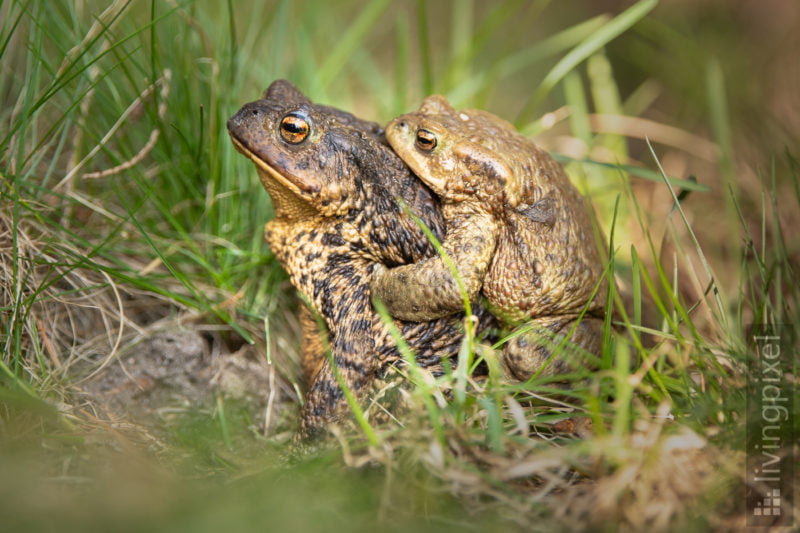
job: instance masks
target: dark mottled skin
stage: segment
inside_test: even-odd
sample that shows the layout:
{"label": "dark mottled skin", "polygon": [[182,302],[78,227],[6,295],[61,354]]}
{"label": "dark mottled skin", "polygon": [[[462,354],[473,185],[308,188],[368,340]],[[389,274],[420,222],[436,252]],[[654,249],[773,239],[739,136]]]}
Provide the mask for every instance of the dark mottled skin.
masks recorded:
{"label": "dark mottled skin", "polygon": [[[589,312],[577,325],[570,340],[595,355],[600,351],[606,290],[602,282],[603,265],[595,241],[587,204],[570,182],[561,165],[516,131],[511,124],[487,112],[476,110],[455,111],[441,95],[427,98],[418,112],[400,116],[387,126],[386,135],[393,149],[440,198],[448,232],[443,248],[454,263],[470,300],[482,293],[493,313],[511,328],[527,321],[534,331],[511,340],[504,348],[504,363],[510,378],[525,379],[542,367],[552,352],[541,339],[550,334],[565,335],[586,306]],[[462,294],[446,262],[438,255],[420,262],[377,273],[371,287],[376,296],[385,302],[393,316],[407,320],[431,320],[463,309]],[[563,370],[560,360],[546,368],[548,374]],[[593,300],[592,293],[599,284],[599,291]]]}
{"label": "dark mottled skin", "polygon": [[[301,318],[303,327],[302,366],[309,388],[301,416],[300,435],[306,437],[318,435],[327,423],[346,413],[346,405],[333,368],[324,354],[324,344],[328,344],[341,377],[361,401],[380,370],[400,357],[386,327],[371,305],[369,281],[378,263],[391,267],[418,261],[435,253],[426,237],[400,205],[398,197],[440,237],[444,232],[437,200],[389,148],[378,125],[330,107],[313,104],[290,83],[282,80],[274,82],[259,101],[248,103],[228,121],[229,132],[236,148],[255,163],[260,179],[273,201],[276,217],[267,223],[264,234],[273,252],[289,274],[292,282],[328,328],[324,343],[312,316],[307,310]],[[455,356],[461,339],[459,316],[417,323],[396,322],[423,366],[436,367],[442,358]],[[295,144],[286,141],[279,130],[281,122],[288,114],[302,117],[310,126],[306,139]]]}

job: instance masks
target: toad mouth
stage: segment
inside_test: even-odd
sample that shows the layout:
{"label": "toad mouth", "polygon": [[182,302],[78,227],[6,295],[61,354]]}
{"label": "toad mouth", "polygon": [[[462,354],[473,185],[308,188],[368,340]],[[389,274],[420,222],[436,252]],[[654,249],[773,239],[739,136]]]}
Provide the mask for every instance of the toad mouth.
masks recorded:
{"label": "toad mouth", "polygon": [[304,181],[289,173],[283,174],[253,152],[241,141],[231,134],[232,141],[236,149],[256,164],[260,176],[265,186],[270,187],[265,181],[270,178],[293,194],[299,197],[304,198],[318,191],[318,187],[311,187]]}

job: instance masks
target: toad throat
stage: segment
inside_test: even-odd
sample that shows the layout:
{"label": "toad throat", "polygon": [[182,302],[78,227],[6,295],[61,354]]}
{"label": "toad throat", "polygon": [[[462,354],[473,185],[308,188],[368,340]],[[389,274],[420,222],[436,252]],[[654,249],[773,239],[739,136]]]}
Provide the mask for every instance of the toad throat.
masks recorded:
{"label": "toad throat", "polygon": [[276,218],[286,221],[295,221],[320,215],[306,198],[307,194],[295,183],[256,155],[237,139],[231,135],[232,141],[236,149],[255,163],[260,180],[271,198]]}

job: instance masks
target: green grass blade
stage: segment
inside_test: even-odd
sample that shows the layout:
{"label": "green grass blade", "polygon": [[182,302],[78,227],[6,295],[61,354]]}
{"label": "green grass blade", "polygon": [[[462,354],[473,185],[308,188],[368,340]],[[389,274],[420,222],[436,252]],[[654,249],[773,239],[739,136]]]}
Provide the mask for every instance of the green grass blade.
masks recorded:
{"label": "green grass blade", "polygon": [[709,186],[697,182],[693,180],[666,176],[658,172],[634,165],[608,163],[586,158],[582,159],[576,159],[563,154],[551,153],[554,158],[563,164],[574,163],[586,164],[616,170],[642,178],[649,181],[662,182],[665,180],[673,187],[679,187],[685,190],[703,192],[707,192],[711,190]]}
{"label": "green grass blade", "polygon": [[548,73],[544,78],[537,89],[519,113],[515,122],[518,128],[530,121],[537,108],[548,94],[567,73],[571,71],[590,56],[634,25],[651,11],[657,4],[657,0],[641,0],[610,21],[563,57]]}
{"label": "green grass blade", "polygon": [[422,76],[421,81],[423,95],[431,95],[434,91],[433,62],[432,57],[428,26],[427,4],[426,0],[417,0],[417,26],[418,44],[421,64]]}
{"label": "green grass blade", "polygon": [[381,16],[389,4],[389,0],[372,0],[361,12],[352,24],[339,39],[335,47],[327,54],[326,59],[321,65],[317,74],[317,82],[320,87],[328,87],[342,73],[342,69],[357,48],[361,46],[370,31],[375,27],[377,19]]}

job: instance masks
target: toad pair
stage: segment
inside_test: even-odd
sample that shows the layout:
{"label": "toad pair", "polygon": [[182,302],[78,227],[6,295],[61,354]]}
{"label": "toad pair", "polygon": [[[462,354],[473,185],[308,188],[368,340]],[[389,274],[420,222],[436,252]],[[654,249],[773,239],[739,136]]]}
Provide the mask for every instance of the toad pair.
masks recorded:
{"label": "toad pair", "polygon": [[[343,383],[360,399],[383,367],[401,358],[389,331],[371,303],[373,297],[383,300],[421,365],[440,372],[443,359],[455,357],[459,348],[464,292],[477,305],[478,329],[490,326],[496,318],[506,329],[525,324],[533,328],[505,344],[502,358],[508,379],[524,380],[544,367],[548,373],[560,370],[559,361],[548,362],[555,341],[570,333],[572,342],[589,352],[599,354],[605,296],[601,264],[585,202],[569,182],[561,166],[499,118],[483,111],[456,111],[441,97],[428,97],[419,111],[392,120],[385,134],[394,151],[387,146],[381,127],[334,108],[313,104],[287,81],[276,81],[260,100],[246,105],[227,123],[235,147],[255,163],[262,182],[272,198],[276,217],[266,225],[266,239],[296,287],[325,324],[328,333],[322,338],[310,313],[304,312],[303,370],[310,385],[301,420],[301,436],[311,436],[344,411]],[[443,244],[444,256],[438,254],[418,225],[421,220]],[[326,343],[332,358],[324,356]]]}

